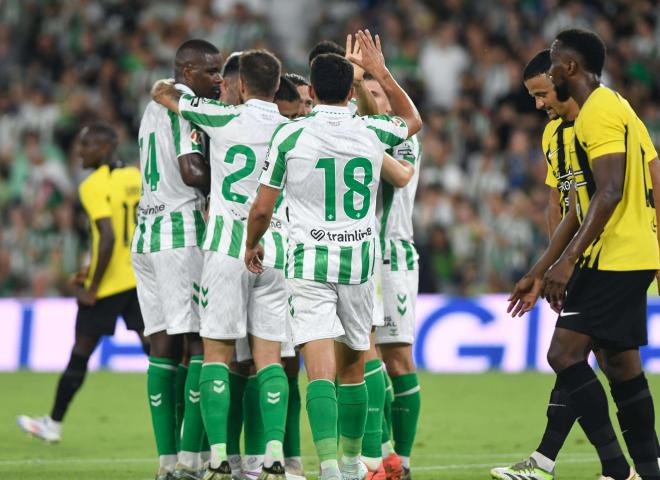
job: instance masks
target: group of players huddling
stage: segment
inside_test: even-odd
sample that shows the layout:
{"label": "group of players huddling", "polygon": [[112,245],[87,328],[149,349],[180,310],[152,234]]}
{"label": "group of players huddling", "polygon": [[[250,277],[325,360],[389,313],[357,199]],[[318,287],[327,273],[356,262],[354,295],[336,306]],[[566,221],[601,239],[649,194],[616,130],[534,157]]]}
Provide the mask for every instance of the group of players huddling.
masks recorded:
{"label": "group of players huddling", "polygon": [[[347,39],[347,49],[323,41],[310,54],[310,81],[297,74],[282,75],[279,59],[263,49],[235,53],[223,64],[217,49],[203,40],[186,41],[176,53],[175,81],[157,81],[140,127],[140,170],[113,167],[114,131],[98,123],[82,130],[80,137],[82,164],[96,170],[79,189],[93,228],[92,270],[77,275],[79,311],[71,360],[60,380],[53,412],[45,418],[18,417],[21,428],[49,441],[58,441],[65,410],[84,379],[88,360],[101,335],[112,333],[116,316],[122,313],[129,327],[139,331],[141,320],[130,281],[111,287],[108,278],[128,278],[118,236],[128,245],[129,207],[141,182],[137,224],[131,248],[145,335],[149,337],[148,396],[159,459],[158,480],[203,478],[207,480],[305,478],[300,453],[299,354],[303,357],[309,381],[306,405],[322,479],[410,479],[410,455],[419,414],[420,393],[411,353],[417,279],[417,255],[412,240],[412,209],[419,171],[420,147],[415,135],[422,125],[416,108],[385,67],[378,38],[361,31]],[[550,118],[541,141],[548,165],[550,245],[532,269],[516,285],[508,308],[514,317],[528,312],[542,295],[559,315],[547,358],[557,377],[547,408],[548,423],[539,447],[523,462],[490,471],[494,479],[553,480],[557,455],[576,420],[602,460],[601,480],[660,480],[659,452],[652,398],[642,368],[638,347],[646,343],[646,290],[660,267],[655,203],[660,195],[660,163],[646,128],[625,99],[599,82],[605,60],[605,45],[595,33],[574,29],[559,33],[550,49],[538,53],[524,69],[524,85]],[[609,382],[623,436],[636,468],[629,467],[610,420],[605,392],[587,360],[592,350]],[[238,443],[243,429],[243,454]]]}
{"label": "group of players huddling", "polygon": [[[282,75],[280,61],[266,49],[234,53],[224,62],[216,47],[203,40],[188,40],[176,52],[174,79],[156,82],[139,128],[140,168],[120,168],[111,161],[116,140],[110,128],[96,124],[82,130],[79,143],[96,145],[94,160],[83,163],[96,171],[80,186],[82,200],[95,233],[91,272],[78,275],[80,310],[91,309],[86,322],[78,315],[75,344],[68,367],[60,379],[53,414],[42,418],[19,417],[18,424],[25,430],[48,441],[59,441],[63,414],[83,381],[89,358],[101,335],[112,333],[117,314],[125,316],[128,327],[140,331],[140,310],[149,349],[148,396],[159,461],[156,480],[302,479],[298,377],[301,354],[308,377],[306,407],[323,480],[410,479],[410,456],[420,409],[420,390],[412,359],[418,257],[413,244],[412,211],[418,177],[420,116],[415,106],[385,66],[378,36],[362,31],[348,36],[346,50],[331,42],[321,42],[310,54],[309,82],[299,74]],[[131,261],[137,282],[121,290],[134,303],[136,287],[140,308],[134,323],[114,290],[104,296],[99,288],[120,261]],[[102,254],[119,246],[119,235],[135,225],[129,255]],[[136,221],[120,213],[133,205],[127,190],[140,192]],[[112,326],[85,332],[94,322],[94,311]],[[129,181],[109,186],[122,170]],[[109,228],[115,232],[108,246],[101,233]],[[238,443],[243,430],[244,451]]]}

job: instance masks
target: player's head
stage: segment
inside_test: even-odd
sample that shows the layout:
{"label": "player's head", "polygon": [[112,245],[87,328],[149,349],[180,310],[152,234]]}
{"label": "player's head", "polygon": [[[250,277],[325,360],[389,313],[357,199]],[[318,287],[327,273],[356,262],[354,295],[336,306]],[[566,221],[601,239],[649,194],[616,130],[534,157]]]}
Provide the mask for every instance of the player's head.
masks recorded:
{"label": "player's head", "polygon": [[292,119],[299,116],[300,108],[301,98],[296,87],[291,80],[287,79],[286,76],[281,76],[279,88],[275,94],[274,100],[277,105],[281,115],[287,118]]}
{"label": "player's head", "polygon": [[221,74],[223,79],[220,100],[225,103],[231,105],[236,105],[241,104],[239,86],[239,61],[240,57],[243,52],[238,51],[232,53],[226,60],[222,68]]}
{"label": "player's head", "polygon": [[185,84],[192,89],[195,95],[208,98],[219,99],[222,80],[221,73],[222,58],[217,48],[207,41],[199,39],[193,39],[185,42],[178,49],[175,56],[175,78],[177,82]]}
{"label": "player's head", "polygon": [[309,52],[308,62],[310,66],[315,58],[323,54],[333,53],[338,55],[344,57],[346,53],[344,48],[338,44],[332,41],[328,40],[323,40],[316,44],[313,49]]}
{"label": "player's head", "polygon": [[603,68],[606,56],[606,48],[602,40],[595,32],[579,29],[571,29],[562,31],[558,34],[552,44],[550,54],[551,60],[550,75],[560,101],[566,101],[571,95],[571,90],[583,83],[598,84]]}
{"label": "player's head", "polygon": [[293,73],[288,73],[284,76],[295,85],[301,99],[299,115],[302,116],[308,115],[312,111],[313,105],[313,101],[310,94],[310,82],[301,75]]}
{"label": "player's head", "polygon": [[378,114],[388,114],[392,113],[392,109],[389,101],[381,85],[369,75],[365,75],[365,86],[370,92],[374,98],[378,107]]}
{"label": "player's head", "polygon": [[250,98],[260,98],[268,101],[272,101],[279,86],[281,71],[281,64],[278,58],[271,53],[265,50],[250,50],[241,54],[239,61],[239,76],[240,92],[242,100],[244,101]]}
{"label": "player's head", "polygon": [[354,94],[353,81],[353,67],[351,63],[343,57],[333,53],[318,55],[312,62],[311,67],[310,79],[312,87],[311,95],[316,104],[345,105]]}
{"label": "player's head", "polygon": [[536,109],[545,111],[550,119],[554,120],[563,114],[562,103],[558,101],[553,84],[547,74],[550,68],[551,62],[549,49],[545,49],[536,54],[527,64],[523,70],[523,82],[528,92],[534,98]]}
{"label": "player's head", "polygon": [[81,159],[83,168],[97,168],[103,164],[108,163],[118,143],[118,139],[116,131],[108,125],[103,123],[93,123],[83,128],[78,135],[78,152]]}

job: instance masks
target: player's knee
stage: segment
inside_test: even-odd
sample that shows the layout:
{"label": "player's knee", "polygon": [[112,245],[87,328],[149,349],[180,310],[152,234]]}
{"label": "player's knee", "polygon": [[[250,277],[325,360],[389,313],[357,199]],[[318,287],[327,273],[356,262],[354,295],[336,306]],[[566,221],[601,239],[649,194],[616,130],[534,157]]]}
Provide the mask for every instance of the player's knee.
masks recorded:
{"label": "player's knee", "polygon": [[552,369],[557,373],[582,360],[582,359],[574,355],[569,351],[564,349],[559,346],[551,346],[547,354],[547,360]]}
{"label": "player's knee", "polygon": [[415,368],[412,356],[412,351],[410,346],[393,345],[382,348],[383,358],[387,371],[390,376],[398,376],[414,372]]}
{"label": "player's knee", "polygon": [[300,360],[298,356],[288,357],[283,358],[283,362],[285,373],[288,378],[295,378],[298,376],[300,369]]}
{"label": "player's knee", "polygon": [[94,351],[99,342],[100,338],[81,335],[77,335],[75,339],[74,345],[72,349],[72,358],[74,354],[80,357],[84,357],[89,358]]}
{"label": "player's knee", "polygon": [[186,335],[188,347],[188,351],[191,356],[199,356],[203,355],[203,347],[202,340],[198,333],[190,333]]}

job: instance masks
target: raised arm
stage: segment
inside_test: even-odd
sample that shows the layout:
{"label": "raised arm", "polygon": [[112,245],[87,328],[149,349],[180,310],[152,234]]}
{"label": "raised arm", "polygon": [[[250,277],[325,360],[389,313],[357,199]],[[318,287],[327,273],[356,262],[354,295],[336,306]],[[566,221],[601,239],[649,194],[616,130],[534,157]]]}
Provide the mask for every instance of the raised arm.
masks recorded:
{"label": "raised arm", "polygon": [[[378,106],[374,97],[370,91],[364,84],[364,69],[357,64],[352,62],[354,69],[354,76],[353,85],[355,89],[355,96],[357,100],[357,111],[359,115],[374,115],[378,114]],[[352,56],[358,57],[361,55],[359,42],[353,43],[353,36],[348,33],[346,41],[346,58],[350,61]]]}
{"label": "raised arm", "polygon": [[374,77],[375,80],[380,84],[389,100],[393,113],[401,118],[406,122],[408,129],[408,138],[421,130],[422,122],[419,112],[410,98],[399,84],[395,80],[386,66],[381,49],[380,39],[378,35],[373,39],[368,30],[365,31],[358,31],[356,35],[360,46],[360,55],[347,55],[350,61],[357,64]]}
{"label": "raised arm", "polygon": [[179,114],[179,100],[182,94],[175,88],[173,79],[163,79],[156,81],[151,90],[152,99],[174,113]]}

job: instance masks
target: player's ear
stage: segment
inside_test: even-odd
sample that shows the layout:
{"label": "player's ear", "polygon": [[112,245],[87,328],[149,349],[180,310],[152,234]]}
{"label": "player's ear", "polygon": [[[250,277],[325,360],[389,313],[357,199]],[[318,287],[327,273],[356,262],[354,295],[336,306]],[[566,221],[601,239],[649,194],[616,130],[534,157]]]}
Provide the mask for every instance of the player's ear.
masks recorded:
{"label": "player's ear", "polygon": [[352,86],[350,89],[349,93],[346,99],[347,102],[351,100],[351,99],[355,97],[355,87]]}
{"label": "player's ear", "polygon": [[309,95],[311,98],[314,104],[317,104],[317,99],[318,101],[314,88],[310,85],[306,88],[308,88]]}

